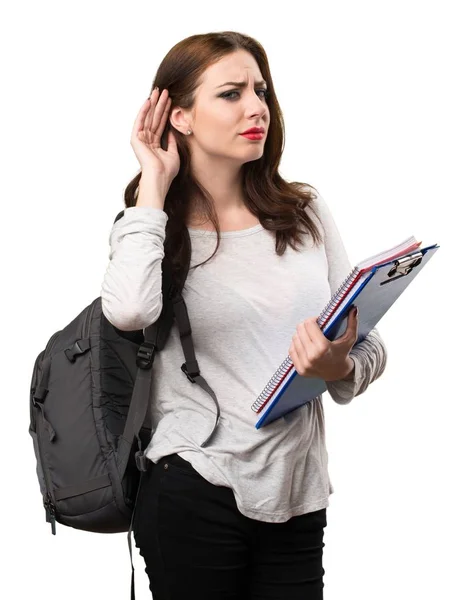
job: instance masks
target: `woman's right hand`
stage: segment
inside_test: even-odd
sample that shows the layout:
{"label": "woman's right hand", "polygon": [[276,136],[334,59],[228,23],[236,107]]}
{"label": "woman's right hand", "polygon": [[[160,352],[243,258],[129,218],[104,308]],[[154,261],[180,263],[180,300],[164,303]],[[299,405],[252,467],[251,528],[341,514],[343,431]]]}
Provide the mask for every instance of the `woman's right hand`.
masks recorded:
{"label": "woman's right hand", "polygon": [[131,145],[144,173],[150,173],[158,179],[162,187],[167,190],[180,168],[180,159],[177,147],[176,139],[170,128],[168,132],[168,147],[166,151],[161,147],[161,137],[166,125],[170,110],[171,102],[167,89],[163,90],[159,98],[159,91],[155,88],[140,110],[135,121],[131,138]]}

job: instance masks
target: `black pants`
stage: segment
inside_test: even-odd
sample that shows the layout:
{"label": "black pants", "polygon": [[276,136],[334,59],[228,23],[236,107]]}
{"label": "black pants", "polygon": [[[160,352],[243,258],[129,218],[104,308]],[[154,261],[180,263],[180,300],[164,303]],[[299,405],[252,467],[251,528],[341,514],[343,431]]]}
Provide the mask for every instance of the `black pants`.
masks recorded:
{"label": "black pants", "polygon": [[174,454],[163,458],[156,464],[149,462],[149,469],[143,476],[137,499],[133,528],[136,545],[144,559],[154,600],[245,600],[323,600],[323,570],[322,562],[324,528],[326,524],[326,508],[294,517],[283,523],[268,523],[246,517],[239,512],[232,490],[226,487],[211,485],[187,461]]}

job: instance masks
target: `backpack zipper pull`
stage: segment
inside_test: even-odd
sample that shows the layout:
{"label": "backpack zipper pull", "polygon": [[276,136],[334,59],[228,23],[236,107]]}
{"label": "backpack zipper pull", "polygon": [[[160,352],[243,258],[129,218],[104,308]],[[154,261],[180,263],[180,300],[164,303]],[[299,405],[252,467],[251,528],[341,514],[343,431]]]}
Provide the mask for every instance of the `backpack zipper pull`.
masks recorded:
{"label": "backpack zipper pull", "polygon": [[52,535],[56,535],[56,525],[55,512],[55,508],[53,504],[52,499],[48,492],[44,501],[44,505],[46,513],[46,522],[51,524]]}

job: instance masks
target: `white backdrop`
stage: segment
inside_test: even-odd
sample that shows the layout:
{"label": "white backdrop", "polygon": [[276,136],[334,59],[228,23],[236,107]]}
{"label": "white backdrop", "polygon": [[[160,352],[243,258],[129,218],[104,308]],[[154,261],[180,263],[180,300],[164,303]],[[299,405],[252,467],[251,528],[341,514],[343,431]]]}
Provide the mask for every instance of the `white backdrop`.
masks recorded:
{"label": "white backdrop", "polygon": [[[413,235],[425,245],[439,243],[439,252],[377,326],[390,353],[384,375],[347,406],[340,406],[324,393],[330,473],[335,490],[327,510],[324,556],[325,600],[440,599],[452,598],[451,559],[452,394],[449,390],[452,356],[447,308],[452,247],[449,232],[452,199],[452,128],[451,26],[445,1],[326,2],[229,3],[180,3],[83,1],[65,2],[17,2],[12,8],[2,8],[0,38],[4,84],[1,98],[2,198],[1,256],[3,277],[1,362],[3,398],[1,447],[2,569],[0,595],[4,598],[129,599],[130,569],[126,534],[105,535],[82,532],[59,525],[53,537],[44,516],[29,428],[29,387],[34,360],[54,332],[62,328],[99,294],[109,253],[108,239],[114,217],[123,207],[124,188],[140,169],[129,142],[135,116],[148,94],[155,71],[168,50],[181,39],[196,33],[234,29],[257,38],[266,49],[286,125],[286,143],[280,172],[287,179],[313,183],[330,206],[353,264]],[[134,547],[138,599],[151,597],[142,559]]]}

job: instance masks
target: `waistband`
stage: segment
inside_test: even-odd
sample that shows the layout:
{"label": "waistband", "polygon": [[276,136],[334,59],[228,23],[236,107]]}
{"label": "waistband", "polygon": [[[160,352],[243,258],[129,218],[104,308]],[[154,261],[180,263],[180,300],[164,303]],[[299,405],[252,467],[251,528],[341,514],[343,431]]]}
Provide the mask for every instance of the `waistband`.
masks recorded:
{"label": "waistband", "polygon": [[171,464],[178,465],[186,468],[193,469],[191,463],[187,461],[175,453],[168,455],[161,458],[159,462],[167,462]]}

